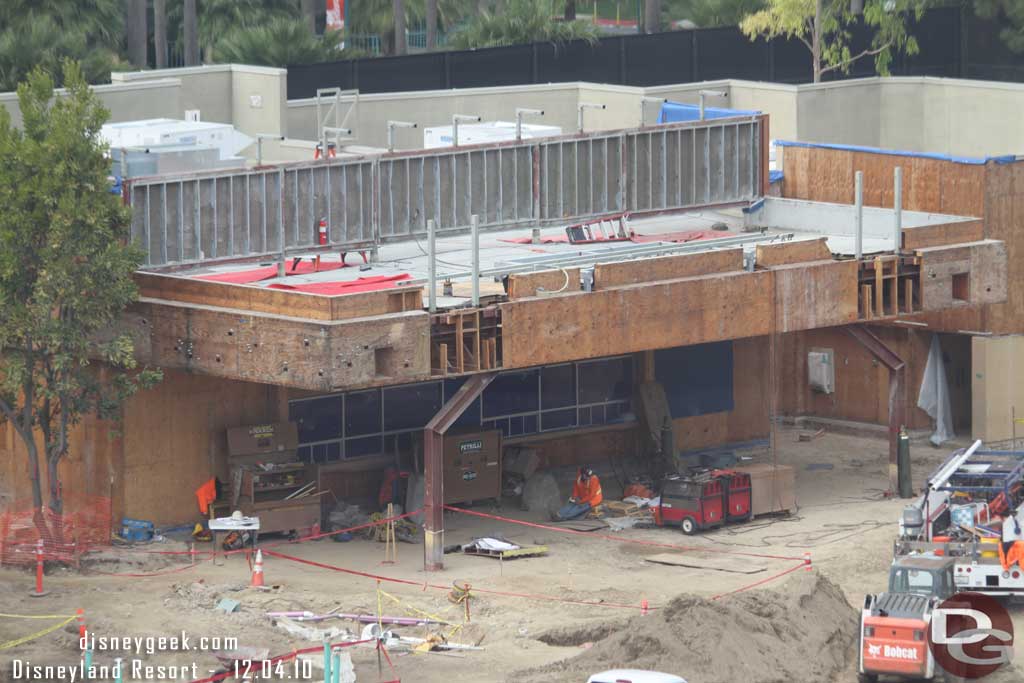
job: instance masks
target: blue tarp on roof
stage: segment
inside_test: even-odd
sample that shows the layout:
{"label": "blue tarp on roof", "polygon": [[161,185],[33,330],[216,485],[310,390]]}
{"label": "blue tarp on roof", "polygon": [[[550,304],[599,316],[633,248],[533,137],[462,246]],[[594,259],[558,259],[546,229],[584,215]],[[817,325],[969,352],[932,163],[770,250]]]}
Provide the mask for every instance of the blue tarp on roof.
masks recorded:
{"label": "blue tarp on roof", "polygon": [[1016,161],[1016,155],[1009,155],[978,157],[968,157],[930,153],[912,152],[861,146],[821,143],[813,143],[777,140],[774,144],[783,147],[821,148],[899,156],[914,157],[950,161],[963,164],[982,165],[990,161],[1001,164],[1012,163]]}
{"label": "blue tarp on roof", "polygon": [[[700,106],[669,101],[662,104],[657,123],[668,123],[700,120]],[[735,110],[709,107],[705,107],[705,119],[730,118],[734,117],[758,115],[762,112],[756,111]]]}

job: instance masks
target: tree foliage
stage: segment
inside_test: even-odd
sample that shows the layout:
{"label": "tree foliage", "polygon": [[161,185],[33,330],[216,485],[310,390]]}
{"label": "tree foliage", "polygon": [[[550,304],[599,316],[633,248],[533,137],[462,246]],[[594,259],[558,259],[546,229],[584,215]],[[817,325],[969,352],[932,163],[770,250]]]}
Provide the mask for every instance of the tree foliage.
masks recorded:
{"label": "tree foliage", "polygon": [[1010,50],[1017,53],[1024,53],[1024,0],[974,0],[975,11],[979,16],[1000,21],[1004,24],[1000,30],[1000,37]]}
{"label": "tree foliage", "polygon": [[40,460],[46,463],[50,509],[59,513],[63,507],[58,465],[68,452],[71,429],[89,412],[105,419],[117,417],[119,405],[139,388],[160,380],[158,371],[136,370],[131,336],[109,331],[127,305],[138,297],[132,274],[142,262],[142,250],[128,244],[130,213],[108,189],[109,162],[99,131],[108,114],[88,87],[79,65],[67,60],[61,72],[67,92],[55,98],[53,77],[37,67],[17,89],[23,127],[15,128],[6,109],[0,108],[0,263],[0,417],[9,421],[28,452],[35,507],[41,509]]}
{"label": "tree foliage", "polygon": [[69,58],[79,61],[84,75],[89,82],[101,82],[109,79],[109,72],[120,64],[120,42],[124,26],[123,0],[3,0],[0,4],[0,91],[11,91],[37,65],[59,76],[62,59]]}
{"label": "tree foliage", "polygon": [[686,19],[691,21],[698,27],[737,26],[748,15],[765,8],[765,0],[667,0],[663,7],[663,24],[670,24],[674,21]]}
{"label": "tree foliage", "polygon": [[500,11],[485,11],[477,15],[455,33],[449,42],[454,48],[465,49],[537,42],[550,42],[558,44],[579,39],[595,42],[600,35],[600,29],[591,22],[583,20],[567,21],[554,18],[558,14],[556,4],[550,0],[508,0]]}
{"label": "tree foliage", "polygon": [[[862,15],[851,13],[849,0],[769,0],[765,8],[746,17],[740,24],[741,30],[752,39],[763,37],[768,39],[783,36],[800,40],[811,51],[815,82],[819,81],[822,75],[831,71],[847,71],[852,63],[864,57],[874,57],[876,70],[880,75],[888,75],[888,68],[894,54],[901,51],[911,55],[918,53],[917,40],[907,31],[906,24],[910,17],[920,18],[925,4],[920,0],[865,0]],[[871,45],[858,53],[853,53],[850,48],[851,30],[859,20],[873,31]]]}
{"label": "tree foliage", "polygon": [[217,46],[217,57],[219,61],[280,67],[296,64],[304,64],[333,61],[353,57],[354,53],[349,49],[342,51],[337,49],[342,39],[341,32],[327,32],[320,38],[309,31],[307,23],[301,19],[275,19],[265,24],[240,28],[230,32]]}

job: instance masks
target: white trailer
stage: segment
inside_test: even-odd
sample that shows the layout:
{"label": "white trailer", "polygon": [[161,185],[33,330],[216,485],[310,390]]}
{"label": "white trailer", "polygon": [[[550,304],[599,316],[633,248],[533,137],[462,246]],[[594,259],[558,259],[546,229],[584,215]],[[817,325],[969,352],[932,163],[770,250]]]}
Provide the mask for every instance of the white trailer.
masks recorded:
{"label": "white trailer", "polygon": [[[458,126],[458,142],[460,146],[516,140],[516,122],[493,121],[480,123],[463,123]],[[424,129],[424,147],[428,149],[454,146],[453,125],[429,127]],[[557,136],[562,134],[562,129],[557,126],[530,124],[523,123],[521,134],[523,139]]]}

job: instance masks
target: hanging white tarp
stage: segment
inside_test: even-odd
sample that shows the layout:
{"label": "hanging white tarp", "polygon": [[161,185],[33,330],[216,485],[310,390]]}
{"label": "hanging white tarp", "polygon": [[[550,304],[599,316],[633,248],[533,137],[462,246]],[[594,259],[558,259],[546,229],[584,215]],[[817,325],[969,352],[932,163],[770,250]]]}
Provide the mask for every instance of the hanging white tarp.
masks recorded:
{"label": "hanging white tarp", "polygon": [[935,430],[930,439],[933,444],[938,445],[953,438],[954,434],[952,414],[948,382],[938,335],[933,334],[929,353],[921,384],[917,405],[929,415],[935,422]]}

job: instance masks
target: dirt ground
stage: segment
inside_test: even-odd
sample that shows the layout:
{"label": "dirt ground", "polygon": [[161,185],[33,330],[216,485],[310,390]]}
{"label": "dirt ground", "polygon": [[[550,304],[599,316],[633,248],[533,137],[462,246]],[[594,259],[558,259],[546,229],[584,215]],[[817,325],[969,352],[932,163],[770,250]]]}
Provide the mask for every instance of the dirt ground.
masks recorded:
{"label": "dirt ground", "polygon": [[[319,643],[288,634],[263,615],[269,609],[377,613],[399,616],[435,615],[462,624],[462,607],[450,604],[446,591],[421,585],[469,582],[475,589],[527,594],[529,598],[475,592],[470,604],[471,621],[450,639],[484,648],[448,656],[404,654],[394,656],[395,676],[370,648],[350,648],[358,680],[459,683],[522,680],[515,672],[547,666],[585,651],[593,641],[563,645],[545,635],[559,628],[592,629],[596,641],[638,615],[642,599],[655,609],[682,594],[709,597],[733,591],[794,566],[795,562],[732,554],[736,552],[797,557],[810,550],[814,569],[838,585],[855,608],[865,593],[884,590],[897,520],[906,501],[886,499],[887,444],[882,438],[829,434],[810,442],[798,442],[796,429],[780,428],[777,438],[777,459],[796,468],[799,510],[789,517],[767,518],[690,537],[669,529],[630,529],[617,533],[625,538],[700,547],[745,569],[764,568],[752,575],[645,563],[644,557],[672,550],[525,527],[453,513],[445,514],[446,544],[464,542],[483,535],[497,535],[524,545],[549,545],[548,556],[507,561],[446,554],[444,571],[432,575],[422,572],[422,545],[400,544],[397,564],[384,565],[384,546],[367,540],[337,543],[328,540],[277,546],[279,552],[315,562],[412,581],[419,585],[382,584],[379,596],[375,580],[275,557],[265,558],[266,583],[281,588],[263,592],[247,589],[249,569],[244,555],[231,556],[219,567],[207,561],[180,572],[145,578],[126,578],[58,571],[46,577],[47,598],[29,599],[33,576],[23,571],[0,569],[0,613],[27,615],[71,615],[81,607],[91,632],[97,636],[166,637],[186,632],[190,650],[125,653],[96,652],[94,664],[111,665],[116,653],[137,666],[195,666],[200,678],[219,667],[212,653],[198,649],[200,638],[237,638],[238,645],[268,649],[272,656]],[[47,666],[79,662],[75,622],[23,645],[0,651],[0,681],[13,679],[13,660]],[[110,566],[109,571],[146,571],[180,568],[177,558],[121,550],[132,557]],[[922,440],[912,448],[917,486],[957,444],[934,449]],[[0,618],[0,645],[61,621]],[[1006,683],[1024,679],[1024,656],[1012,667],[985,680]],[[541,518],[508,505],[499,511],[487,506],[474,509],[537,522]],[[855,648],[848,648],[846,670],[832,681],[855,681]],[[213,609],[221,598],[238,600],[240,609],[230,614]],[[1024,608],[1010,605],[1017,634],[1024,634]],[[360,630],[353,622],[332,621],[320,625]],[[403,635],[424,635],[421,629],[394,628]],[[173,549],[177,544],[146,545],[145,550]],[[191,670],[182,677],[166,676],[159,680],[191,680]],[[770,590],[784,583],[781,579],[754,590]],[[702,683],[685,670],[677,672],[692,683]],[[281,539],[266,537],[264,547]],[[155,674],[134,678],[158,680]]]}

